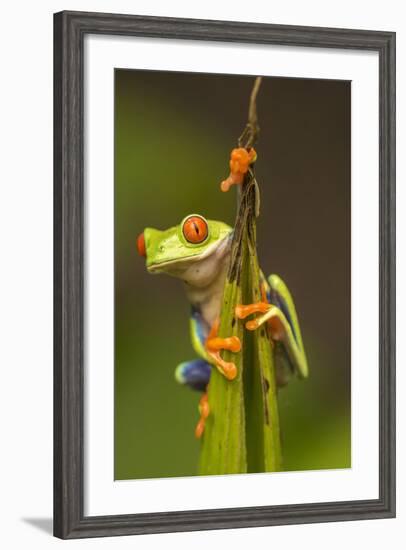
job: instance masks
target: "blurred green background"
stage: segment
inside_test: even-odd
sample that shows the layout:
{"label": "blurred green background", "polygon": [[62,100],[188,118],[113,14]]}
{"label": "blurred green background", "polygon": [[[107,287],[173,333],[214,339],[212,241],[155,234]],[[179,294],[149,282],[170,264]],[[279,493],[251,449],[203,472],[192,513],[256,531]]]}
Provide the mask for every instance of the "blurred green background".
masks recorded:
{"label": "blurred green background", "polygon": [[[196,213],[233,224],[236,204],[235,192],[220,193],[219,184],[229,173],[228,163],[230,152],[246,123],[248,100],[253,82],[253,77],[126,70],[116,69],[115,74],[115,479],[126,479],[196,475],[200,443],[194,437],[199,394],[176,384],[173,373],[178,362],[195,358],[189,338],[189,308],[181,282],[164,275],[152,276],[146,272],[144,261],[136,253],[136,237],[147,225],[162,229],[178,224],[186,214]],[[279,392],[284,464],[286,471],[351,467],[350,389],[350,82],[266,77],[263,81],[258,100],[258,113],[261,129],[256,170],[261,189],[261,215],[258,227],[259,257],[264,274],[277,273],[286,281],[294,296],[301,324],[310,370],[310,378],[304,382],[294,380]]]}

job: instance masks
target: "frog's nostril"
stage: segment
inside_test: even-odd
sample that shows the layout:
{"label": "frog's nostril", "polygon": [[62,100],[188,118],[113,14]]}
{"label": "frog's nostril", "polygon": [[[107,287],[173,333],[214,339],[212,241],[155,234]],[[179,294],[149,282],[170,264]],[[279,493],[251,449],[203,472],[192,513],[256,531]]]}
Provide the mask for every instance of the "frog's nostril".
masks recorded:
{"label": "frog's nostril", "polygon": [[137,249],[140,256],[146,257],[146,253],[145,240],[144,233],[141,233],[137,238]]}

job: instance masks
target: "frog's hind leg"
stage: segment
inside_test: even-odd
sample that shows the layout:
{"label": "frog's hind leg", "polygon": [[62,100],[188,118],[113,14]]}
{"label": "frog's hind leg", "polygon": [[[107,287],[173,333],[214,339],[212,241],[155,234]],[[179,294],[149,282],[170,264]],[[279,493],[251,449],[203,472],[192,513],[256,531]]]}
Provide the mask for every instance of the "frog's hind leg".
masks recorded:
{"label": "frog's hind leg", "polygon": [[184,362],[178,365],[175,371],[175,380],[181,384],[189,386],[192,389],[198,391],[205,391],[210,380],[211,368],[210,364],[203,359],[195,359],[195,360]]}
{"label": "frog's hind leg", "polygon": [[207,389],[210,380],[211,370],[211,365],[201,358],[187,362],[182,363],[175,369],[175,378],[180,383],[189,386],[191,389],[204,392],[200,399],[198,409],[199,409],[200,417],[195,429],[195,437],[200,438],[204,431],[206,420],[209,414],[209,407]]}

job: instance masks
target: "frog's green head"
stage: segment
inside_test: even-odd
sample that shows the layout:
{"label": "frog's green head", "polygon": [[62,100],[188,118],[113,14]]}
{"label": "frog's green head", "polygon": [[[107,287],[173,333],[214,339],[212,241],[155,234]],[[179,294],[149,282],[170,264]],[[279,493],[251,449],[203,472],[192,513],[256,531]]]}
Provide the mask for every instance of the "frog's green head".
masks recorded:
{"label": "frog's green head", "polygon": [[192,285],[203,286],[210,284],[223,265],[229,255],[230,249],[232,230],[227,224],[217,221],[207,220],[202,216],[195,214],[186,217],[179,225],[163,231],[152,228],[146,228],[142,234],[138,237],[137,244],[138,251],[141,255],[146,257],[146,265],[149,272],[154,273],[159,273],[163,272],[177,277]]}

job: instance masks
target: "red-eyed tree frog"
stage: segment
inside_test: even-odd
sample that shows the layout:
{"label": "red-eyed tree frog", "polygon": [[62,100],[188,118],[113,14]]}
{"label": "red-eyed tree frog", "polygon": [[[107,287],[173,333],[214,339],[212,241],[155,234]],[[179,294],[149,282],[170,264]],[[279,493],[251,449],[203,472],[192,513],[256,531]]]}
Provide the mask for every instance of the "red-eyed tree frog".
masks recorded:
{"label": "red-eyed tree frog", "polygon": [[[202,215],[193,214],[186,217],[179,225],[163,231],[147,227],[137,240],[138,253],[146,258],[146,267],[150,273],[165,273],[178,278],[183,281],[191,306],[190,327],[191,341],[198,358],[178,365],[175,371],[175,377],[177,381],[203,393],[199,406],[201,417],[195,431],[196,437],[200,437],[204,430],[204,422],[209,413],[207,392],[212,366],[216,367],[227,379],[233,380],[237,374],[234,363],[224,361],[219,354],[221,350],[226,349],[236,353],[240,352],[241,346],[239,339],[235,336],[220,339],[217,335],[224,286],[230,258],[233,229],[221,221],[206,220]],[[255,330],[266,322],[274,352],[278,386],[286,384],[290,374],[295,373],[302,378],[308,377],[308,367],[299,324],[293,299],[286,285],[278,275],[270,275],[267,280],[261,272],[261,283],[262,301],[254,304],[236,306],[235,313],[236,318],[244,319],[251,314],[260,314],[246,323],[247,330]]]}

